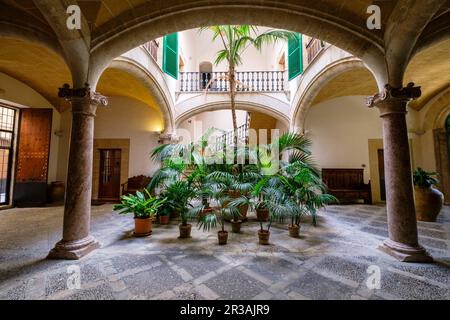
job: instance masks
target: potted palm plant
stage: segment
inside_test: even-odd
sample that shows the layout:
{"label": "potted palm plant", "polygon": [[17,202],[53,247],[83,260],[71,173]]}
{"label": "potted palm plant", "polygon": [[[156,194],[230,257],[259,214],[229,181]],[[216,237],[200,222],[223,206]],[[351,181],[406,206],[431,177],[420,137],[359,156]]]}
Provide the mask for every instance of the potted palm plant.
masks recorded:
{"label": "potted palm plant", "polygon": [[264,221],[260,220],[259,222],[260,224],[260,228],[258,231],[259,244],[262,245],[269,245],[270,231],[271,226],[273,221],[275,217],[272,212],[269,211],[269,218],[265,228],[264,227]]}
{"label": "potted palm plant", "polygon": [[416,210],[416,214],[417,220],[421,221],[434,222],[442,209],[444,196],[440,191],[433,187],[439,183],[437,179],[436,180],[437,173],[433,172],[427,172],[422,169],[421,167],[414,171],[413,177],[415,193]]}
{"label": "potted palm plant", "polygon": [[171,208],[170,202],[164,202],[160,207],[158,210],[158,216],[160,225],[168,225],[170,222],[170,215],[172,211],[172,206]]}
{"label": "potted palm plant", "polygon": [[195,190],[191,186],[188,181],[183,180],[181,181],[176,181],[168,185],[162,193],[162,196],[166,198],[169,205],[172,211],[177,213],[181,223],[179,225],[179,238],[191,238],[191,229],[192,225],[187,222],[198,214],[198,210],[193,210],[195,209],[191,202],[196,196]]}
{"label": "potted palm plant", "polygon": [[[268,217],[267,220],[258,219],[260,226],[258,233],[259,243],[262,245],[269,245],[270,229],[273,221],[276,217],[270,209],[271,207],[271,200],[268,191],[267,183],[268,179],[264,178],[259,182],[257,183],[250,196],[242,196],[231,201],[230,206],[235,207],[239,207],[245,204],[251,210],[256,210],[259,208],[267,208]],[[266,221],[268,223],[264,226]]]}
{"label": "potted palm plant", "polygon": [[114,205],[113,209],[118,211],[119,214],[123,214],[134,213],[135,229],[134,235],[138,237],[149,236],[152,232],[152,221],[158,209],[165,201],[165,199],[159,199],[155,197],[151,196],[150,192],[145,188],[143,193],[138,191],[135,195],[131,194],[125,195],[121,197],[121,203]]}
{"label": "potted palm plant", "polygon": [[203,27],[201,31],[207,30],[212,31],[212,40],[220,39],[222,47],[217,53],[215,63],[217,65],[225,61],[228,65],[228,72],[222,79],[212,79],[207,87],[207,90],[214,81],[229,81],[229,91],[232,117],[233,127],[233,144],[236,149],[238,142],[236,108],[236,94],[238,91],[239,82],[236,77],[236,69],[242,62],[242,57],[246,50],[251,47],[255,48],[257,51],[261,51],[263,45],[273,43],[282,40],[286,40],[295,37],[295,33],[287,31],[273,29],[262,32],[259,31],[257,26],[249,25],[221,25],[217,26]]}
{"label": "potted palm plant", "polygon": [[225,230],[225,218],[231,218],[237,221],[240,214],[239,209],[235,206],[231,205],[230,200],[228,193],[224,189],[217,185],[213,187],[212,198],[218,206],[211,207],[212,211],[208,214],[199,219],[199,228],[203,228],[203,231],[210,231],[211,229],[216,227],[218,222],[220,225],[220,229],[218,232],[218,241],[219,245],[223,245],[227,244],[228,236],[228,231]]}

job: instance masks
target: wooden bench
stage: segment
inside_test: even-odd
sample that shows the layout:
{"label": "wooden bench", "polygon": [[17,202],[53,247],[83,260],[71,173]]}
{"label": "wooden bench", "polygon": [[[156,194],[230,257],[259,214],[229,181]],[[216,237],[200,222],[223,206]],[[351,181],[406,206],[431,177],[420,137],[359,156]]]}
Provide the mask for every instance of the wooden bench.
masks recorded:
{"label": "wooden bench", "polygon": [[151,180],[151,177],[146,176],[142,175],[138,175],[140,176],[135,176],[128,179],[128,181],[122,184],[121,183],[122,189],[122,195],[130,194],[134,194],[138,191],[143,191],[143,189],[147,187]]}
{"label": "wooden bench", "polygon": [[322,179],[328,189],[328,193],[333,195],[342,203],[352,203],[363,199],[365,204],[372,204],[371,189],[370,180],[368,184],[364,184],[364,169],[332,169],[328,168],[326,169],[322,169]]}

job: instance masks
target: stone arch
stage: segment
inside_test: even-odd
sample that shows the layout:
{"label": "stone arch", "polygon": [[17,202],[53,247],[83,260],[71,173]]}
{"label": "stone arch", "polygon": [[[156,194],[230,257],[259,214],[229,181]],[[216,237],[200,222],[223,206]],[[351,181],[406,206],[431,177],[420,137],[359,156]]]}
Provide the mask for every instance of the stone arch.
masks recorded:
{"label": "stone arch", "polygon": [[207,61],[203,61],[199,63],[199,72],[212,72],[213,70],[213,64],[211,62]]}
{"label": "stone arch", "polygon": [[349,57],[334,62],[323,68],[310,82],[306,87],[304,91],[299,94],[297,99],[294,100],[292,105],[294,108],[291,118],[291,130],[303,131],[305,121],[307,114],[315,99],[322,89],[332,80],[341,74],[345,72],[357,69],[367,69],[363,62],[359,59],[354,57]]}
{"label": "stone arch", "polygon": [[[289,127],[289,119],[285,116],[280,113],[275,112],[266,106],[254,103],[246,102],[236,102],[236,109],[240,110],[258,112],[263,113],[272,117],[280,121],[287,127]],[[201,113],[209,111],[215,111],[219,110],[230,109],[229,103],[223,102],[217,102],[215,103],[208,103],[204,105],[201,105],[177,117],[176,122],[177,126],[189,118]]]}
{"label": "stone arch", "polygon": [[[92,40],[89,82],[95,87],[97,77],[112,59],[151,39],[175,32],[209,25],[240,24],[258,25],[295,31],[315,37],[337,46],[359,57],[364,58],[365,62],[380,73],[378,79],[386,78],[387,73],[383,57],[384,51],[383,41],[381,33],[368,30],[363,20],[352,24],[346,17],[352,14],[344,9],[342,15],[334,15],[331,11],[315,9],[301,4],[290,2],[284,2],[261,1],[257,2],[240,0],[231,2],[225,1],[208,2],[200,1],[187,1],[183,4],[167,2],[160,3],[158,10],[145,10],[145,6],[135,12],[126,12],[101,26],[94,32]],[[130,22],[125,25],[122,22],[124,18],[131,18]],[[223,14],[225,8],[227,14]]]}
{"label": "stone arch", "polygon": [[[174,104],[165,80],[159,68],[156,66],[145,68],[135,61],[125,57],[119,57],[112,61],[108,68],[118,69],[127,73],[134,77],[147,89],[150,96],[160,109],[162,113],[164,121],[164,133],[172,133],[175,127],[174,122]],[[153,60],[149,59],[155,64]]]}
{"label": "stone arch", "polygon": [[423,130],[426,131],[445,127],[445,122],[447,118],[450,114],[450,87],[443,90],[436,96],[427,103],[424,107],[427,110],[424,119],[423,126]]}

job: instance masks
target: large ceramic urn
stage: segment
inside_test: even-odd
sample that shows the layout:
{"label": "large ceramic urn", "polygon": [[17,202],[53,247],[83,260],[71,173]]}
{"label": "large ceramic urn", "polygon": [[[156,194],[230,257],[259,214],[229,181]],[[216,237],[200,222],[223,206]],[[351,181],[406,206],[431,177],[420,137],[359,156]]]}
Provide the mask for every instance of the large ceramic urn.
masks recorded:
{"label": "large ceramic urn", "polygon": [[444,197],[442,193],[438,190],[432,187],[423,187],[415,186],[416,216],[418,221],[435,222],[437,217],[441,210],[444,202]]}

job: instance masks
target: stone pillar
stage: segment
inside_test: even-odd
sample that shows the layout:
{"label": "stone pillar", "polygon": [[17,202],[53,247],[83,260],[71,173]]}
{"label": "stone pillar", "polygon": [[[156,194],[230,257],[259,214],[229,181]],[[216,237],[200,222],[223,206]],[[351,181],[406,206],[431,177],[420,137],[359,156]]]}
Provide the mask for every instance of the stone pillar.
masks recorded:
{"label": "stone pillar", "polygon": [[387,85],[384,91],[368,99],[369,108],[375,106],[379,109],[383,124],[384,155],[385,167],[386,197],[389,238],[381,245],[379,249],[401,261],[408,262],[431,262],[433,258],[418,244],[418,237],[413,188],[410,155],[406,119],[407,105],[410,100],[420,97],[421,93],[420,87],[415,87],[411,82],[406,88],[395,89]]}
{"label": "stone pillar", "polygon": [[53,259],[78,259],[84,256],[100,246],[99,242],[90,234],[91,197],[92,181],[93,146],[94,124],[94,118],[98,104],[107,105],[107,98],[94,92],[88,87],[77,89],[70,89],[68,85],[64,85],[59,92],[59,97],[63,98],[70,101],[72,105],[72,115],[73,113],[71,136],[66,193],[65,199],[63,233],[63,237],[49,253],[48,258]]}

